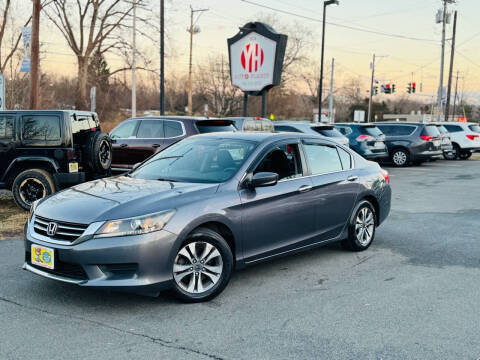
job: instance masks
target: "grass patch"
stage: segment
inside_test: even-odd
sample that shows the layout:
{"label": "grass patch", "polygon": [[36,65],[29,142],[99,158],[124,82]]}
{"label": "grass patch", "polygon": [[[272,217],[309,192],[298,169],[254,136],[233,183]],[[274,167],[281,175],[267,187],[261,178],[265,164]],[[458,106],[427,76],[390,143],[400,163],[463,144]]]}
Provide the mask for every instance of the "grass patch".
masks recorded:
{"label": "grass patch", "polygon": [[0,240],[5,239],[10,237],[23,236],[23,228],[28,216],[28,212],[26,212],[19,208],[14,202],[13,198],[10,196],[0,196]]}

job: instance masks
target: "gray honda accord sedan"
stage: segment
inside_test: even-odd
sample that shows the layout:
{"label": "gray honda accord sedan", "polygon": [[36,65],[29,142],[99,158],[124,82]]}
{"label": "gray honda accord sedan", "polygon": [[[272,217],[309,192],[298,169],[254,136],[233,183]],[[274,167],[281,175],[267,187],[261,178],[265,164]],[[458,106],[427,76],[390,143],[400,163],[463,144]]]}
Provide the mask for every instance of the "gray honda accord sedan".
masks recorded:
{"label": "gray honda accord sedan", "polygon": [[24,269],[45,277],[82,286],[131,291],[153,295],[170,288],[180,298],[186,301],[204,301],[218,295],[228,283],[233,269],[238,269],[280,256],[308,250],[333,241],[341,241],[346,250],[361,251],[367,249],[373,241],[376,229],[389,214],[391,199],[388,172],[334,141],[305,134],[243,133],[238,132],[200,135],[185,139],[152,156],[126,175],[84,183],[52,195],[33,204],[26,229]]}

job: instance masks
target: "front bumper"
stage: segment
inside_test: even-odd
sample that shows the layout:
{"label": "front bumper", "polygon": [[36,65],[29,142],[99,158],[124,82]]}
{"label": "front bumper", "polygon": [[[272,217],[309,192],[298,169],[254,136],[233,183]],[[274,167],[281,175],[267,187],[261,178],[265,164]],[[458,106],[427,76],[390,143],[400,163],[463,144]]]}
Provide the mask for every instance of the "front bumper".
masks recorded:
{"label": "front bumper", "polygon": [[[169,288],[172,280],[172,263],[175,252],[176,235],[164,230],[142,235],[106,238],[94,238],[72,245],[61,245],[42,240],[29,226],[25,240],[25,261],[23,268],[36,274],[52,279],[88,287],[94,287],[112,290],[128,291],[152,295],[157,295],[159,291]],[[53,271],[31,264],[31,244],[35,244],[54,249],[54,257],[55,261]]]}

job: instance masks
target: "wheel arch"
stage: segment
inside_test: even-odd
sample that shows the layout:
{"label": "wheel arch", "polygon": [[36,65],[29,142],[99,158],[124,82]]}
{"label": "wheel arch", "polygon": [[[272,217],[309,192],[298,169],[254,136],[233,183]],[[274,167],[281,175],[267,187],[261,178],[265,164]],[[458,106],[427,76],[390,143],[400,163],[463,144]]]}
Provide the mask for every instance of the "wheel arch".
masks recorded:
{"label": "wheel arch", "polygon": [[377,227],[380,221],[380,206],[378,201],[375,196],[374,196],[371,194],[367,194],[360,198],[359,202],[366,200],[371,203],[374,208],[375,212],[375,224]]}
{"label": "wheel arch", "polygon": [[37,168],[42,169],[53,174],[54,173],[58,172],[59,167],[58,163],[54,160],[47,157],[19,157],[14,160],[9,166],[5,172],[3,176],[2,180],[6,182],[8,187],[11,187],[15,177],[20,173],[25,170]]}

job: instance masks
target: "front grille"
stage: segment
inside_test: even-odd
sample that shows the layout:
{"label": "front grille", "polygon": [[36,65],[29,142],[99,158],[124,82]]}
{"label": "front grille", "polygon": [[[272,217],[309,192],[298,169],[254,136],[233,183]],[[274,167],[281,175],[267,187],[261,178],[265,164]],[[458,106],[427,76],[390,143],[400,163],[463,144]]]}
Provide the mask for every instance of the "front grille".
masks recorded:
{"label": "front grille", "polygon": [[26,254],[26,262],[31,266],[43,272],[68,278],[80,280],[88,280],[88,277],[82,266],[73,263],[63,262],[55,258],[54,269],[50,269],[42,267],[36,265],[31,263],[31,253],[27,251]]}
{"label": "front grille", "polygon": [[[34,228],[36,233],[58,240],[62,240],[67,241],[71,243],[80,237],[89,226],[86,224],[81,224],[64,222],[52,220],[36,216],[34,223]],[[51,237],[47,233],[47,228],[49,223],[53,222],[57,224],[57,229],[55,235]]]}

